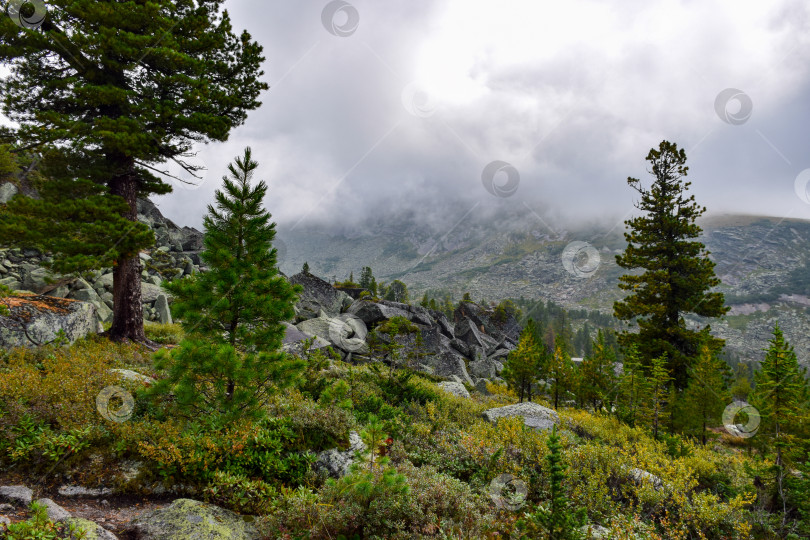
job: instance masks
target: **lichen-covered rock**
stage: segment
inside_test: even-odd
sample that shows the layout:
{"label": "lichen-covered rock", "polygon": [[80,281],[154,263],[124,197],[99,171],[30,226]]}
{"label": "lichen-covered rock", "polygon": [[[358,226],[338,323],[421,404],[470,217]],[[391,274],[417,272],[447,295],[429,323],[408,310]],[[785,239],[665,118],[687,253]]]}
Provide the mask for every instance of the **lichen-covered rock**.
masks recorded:
{"label": "lichen-covered rock", "polygon": [[87,519],[81,518],[70,518],[66,520],[67,525],[72,525],[76,528],[76,532],[84,536],[74,535],[70,538],[82,538],[82,540],[118,540],[116,536],[96,523]]}
{"label": "lichen-covered rock", "polygon": [[523,417],[525,425],[541,431],[551,429],[555,424],[559,424],[560,420],[557,412],[551,409],[532,402],[524,402],[522,403],[489,409],[483,413],[484,418],[492,423],[496,423],[499,418],[505,418],[518,416]]}
{"label": "lichen-covered rock", "polygon": [[348,474],[350,468],[354,461],[356,452],[362,452],[366,450],[366,446],[357,432],[352,431],[349,438],[350,444],[348,450],[331,449],[319,453],[316,461],[312,466],[317,470],[324,470],[330,477],[338,478]]}
{"label": "lichen-covered rock", "polygon": [[19,294],[5,298],[0,301],[9,307],[10,316],[0,316],[0,347],[8,348],[22,346],[37,346],[54,340],[58,331],[63,330],[68,340],[72,342],[91,333],[96,333],[98,329],[95,307],[88,303],[60,298],[30,294]]}
{"label": "lichen-covered rock", "polygon": [[447,350],[440,354],[426,359],[425,363],[431,366],[435,375],[448,379],[471,385],[473,384],[468,374],[464,357],[456,353],[451,350]]}
{"label": "lichen-covered rock", "polygon": [[62,496],[67,497],[100,497],[110,495],[114,492],[109,488],[86,488],[81,486],[63,485],[58,489],[58,493]]}
{"label": "lichen-covered rock", "polygon": [[313,341],[309,351],[313,351],[332,346],[329,342],[317,336],[304,332],[300,330],[290,323],[284,322],[285,330],[285,335],[282,341],[282,350],[288,353],[298,355],[302,354],[304,341],[312,338]]}
{"label": "lichen-covered rock", "polygon": [[0,502],[8,503],[18,507],[28,507],[32,501],[33,495],[33,491],[25,486],[21,485],[12,485],[10,486],[0,486]]}
{"label": "lichen-covered rock", "polygon": [[438,386],[447,392],[451,394],[459,397],[470,398],[469,392],[463,384],[456,382],[451,382],[442,382],[438,383]]}
{"label": "lichen-covered rock", "polygon": [[154,305],[154,309],[156,310],[159,322],[163,324],[172,324],[173,321],[167,297],[165,294],[159,294],[156,300]]}
{"label": "lichen-covered rock", "polygon": [[131,522],[129,529],[138,540],[162,540],[166,539],[179,540],[249,540],[261,538],[255,526],[241,516],[225,509],[209,504],[189,499],[176,499],[170,506],[143,514]]}
{"label": "lichen-covered rock", "polygon": [[661,490],[665,487],[663,481],[658,477],[647,471],[637,468],[628,469],[628,475],[630,479],[639,484],[649,483],[656,490]]}
{"label": "lichen-covered rock", "polygon": [[359,319],[348,317],[344,314],[340,317],[331,317],[322,310],[316,318],[309,319],[297,324],[296,328],[303,333],[313,335],[327,341],[334,346],[347,352],[357,352],[363,354],[368,353],[369,349],[365,341],[367,330],[364,324]]}
{"label": "lichen-covered rock", "polygon": [[150,385],[155,383],[154,379],[150,377],[136,372],[131,370],[121,369],[115,368],[113,369],[109,369],[108,372],[116,374],[122,379],[127,381],[138,382],[146,385]]}

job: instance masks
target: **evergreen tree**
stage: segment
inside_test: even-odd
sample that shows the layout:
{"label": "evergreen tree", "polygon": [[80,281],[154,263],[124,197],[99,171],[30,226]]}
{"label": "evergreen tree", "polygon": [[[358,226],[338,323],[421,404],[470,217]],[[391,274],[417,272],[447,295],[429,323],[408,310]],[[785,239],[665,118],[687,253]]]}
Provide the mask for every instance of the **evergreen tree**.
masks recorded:
{"label": "evergreen tree", "polygon": [[401,280],[394,280],[385,292],[384,299],[402,303],[408,303],[409,297],[407,287]]}
{"label": "evergreen tree", "polygon": [[534,322],[530,319],[522,332],[517,346],[508,356],[500,376],[506,381],[508,386],[518,394],[519,400],[522,404],[524,397],[531,403],[533,387],[537,381],[540,356],[539,346],[534,339]]}
{"label": "evergreen tree", "polygon": [[653,359],[653,361],[648,380],[650,392],[650,399],[648,407],[651,426],[654,438],[658,440],[658,435],[662,425],[668,421],[670,416],[670,395],[669,384],[672,379],[667,368],[666,355]]}
{"label": "evergreen tree", "polygon": [[434,311],[439,311],[439,307],[435,299],[433,298],[431,298],[428,305],[429,309],[433,310]]}
{"label": "evergreen tree", "polygon": [[302,269],[302,273],[307,274],[311,273],[310,272],[310,268],[308,262],[304,262]]}
{"label": "evergreen tree", "polygon": [[650,387],[636,348],[632,346],[626,351],[617,400],[616,412],[619,419],[632,426],[646,425],[649,415],[646,406],[649,400],[650,392]]}
{"label": "evergreen tree", "polygon": [[617,381],[614,370],[616,359],[614,352],[606,345],[604,333],[600,330],[597,334],[597,338],[593,341],[591,354],[585,357],[579,371],[579,399],[581,403],[589,403],[596,412],[606,406],[610,406]]}
{"label": "evergreen tree", "polygon": [[564,486],[566,466],[563,461],[562,448],[556,426],[553,426],[547,442],[549,452],[546,456],[550,478],[549,480],[550,488],[549,492],[550,498],[547,504],[539,506],[534,513],[527,514],[516,523],[517,529],[531,533],[531,538],[540,538],[550,540],[578,540],[584,538],[581,529],[585,520],[585,511],[572,511]]}
{"label": "evergreen tree", "polygon": [[473,303],[473,301],[469,292],[465,292],[461,301],[462,302]]}
{"label": "evergreen tree", "polygon": [[[637,322],[638,332],[622,332],[619,340],[624,348],[636,345],[644,363],[649,366],[653,359],[666,355],[677,389],[687,387],[689,368],[702,340],[700,331],[687,328],[683,315],[691,313],[703,317],[719,317],[728,312],[722,293],[709,291],[720,283],[704,245],[695,240],[703,231],[695,222],[706,210],[695,203],[694,195],[685,197],[690,184],[681,180],[687,173],[685,152],[673,143],[662,141],[657,149],[651,149],[646,159],[652,167],[653,183],[649,189],[644,188],[638,179],[628,177],[627,183],[642,196],[636,207],[646,214],[624,222],[630,229],[625,235],[628,245],[623,254],[616,256],[617,265],[628,270],[644,270],[641,274],[635,272],[621,276],[619,287],[631,294],[622,300],[614,303],[614,314],[618,319]],[[710,345],[713,349],[723,341],[712,338],[717,343]]]}
{"label": "evergreen tree", "polygon": [[376,280],[373,275],[371,267],[366,266],[362,268],[359,282],[359,286],[368,290],[373,296],[377,296],[378,288]]}
{"label": "evergreen tree", "polygon": [[188,336],[175,350],[158,352],[156,366],[167,371],[167,377],[155,385],[155,393],[174,392],[180,409],[187,414],[220,413],[227,418],[261,415],[263,405],[275,390],[291,384],[303,368],[302,361],[289,359],[280,349],[285,330],[282,322],[294,318],[293,306],[301,287],[292,285],[277,272],[276,249],[271,246],[276,233],[270,214],[261,206],[268,186],[262,181],[251,187],[251,179],[258,165],[252,158],[252,150],[248,149],[229,166],[230,177],[223,177],[224,191],[216,190],[216,207],[209,205],[205,219],[204,251],[199,255],[210,271],[169,283],[167,287],[175,296],[173,307]]}
{"label": "evergreen tree", "polygon": [[699,429],[702,445],[706,444],[707,427],[718,424],[723,410],[730,400],[722,374],[721,361],[713,354],[708,345],[704,345],[697,360],[691,368],[689,384],[684,394],[685,409],[690,412],[687,419],[688,424]]}
{"label": "evergreen tree", "polygon": [[234,34],[228,12],[222,9],[223,0],[144,2],[85,2],[50,0],[47,16],[39,28],[20,28],[9,16],[0,17],[0,63],[10,67],[10,75],[0,81],[3,114],[16,123],[14,153],[32,149],[42,156],[42,172],[48,180],[39,199],[8,205],[0,227],[0,241],[52,251],[58,271],[76,271],[112,266],[114,306],[110,338],[145,342],[141,296],[139,251],[154,243],[151,231],[137,220],[137,198],[170,192],[172,187],[161,179],[160,164],[172,159],[193,175],[200,167],[185,163],[194,142],[225,141],[232,129],[244,123],[248,111],[259,107],[258,95],[269,86],[261,80],[262,49],[247,32]]}
{"label": "evergreen tree", "polygon": [[425,293],[422,298],[419,305],[425,308],[429,308],[430,306],[430,302],[427,293]]}
{"label": "evergreen tree", "polygon": [[783,526],[787,513],[784,480],[788,458],[808,399],[808,390],[804,369],[800,368],[793,348],[785,339],[781,328],[776,324],[765,357],[755,375],[755,387],[752,397],[752,404],[759,412],[761,421],[760,429],[768,438],[775,453],[774,474],[775,472],[777,495],[782,506]]}

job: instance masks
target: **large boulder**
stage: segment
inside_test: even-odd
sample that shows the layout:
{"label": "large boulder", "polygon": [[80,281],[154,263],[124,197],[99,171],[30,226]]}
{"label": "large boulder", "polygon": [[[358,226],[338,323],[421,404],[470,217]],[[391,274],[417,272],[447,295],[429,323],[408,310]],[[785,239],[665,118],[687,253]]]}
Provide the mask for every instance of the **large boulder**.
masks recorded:
{"label": "large boulder", "polygon": [[[65,521],[68,525],[72,525],[78,532],[84,533],[81,537],[84,540],[118,540],[114,534],[92,521],[82,518],[69,518]],[[79,538],[73,536],[70,538]]]}
{"label": "large boulder", "polygon": [[454,329],[454,334],[457,339],[470,347],[478,347],[482,349],[486,348],[485,342],[483,338],[480,330],[472,320],[464,318],[456,323]]}
{"label": "large boulder", "polygon": [[560,420],[557,412],[551,409],[532,402],[524,402],[522,403],[500,407],[486,410],[483,414],[484,418],[493,423],[497,423],[498,419],[518,416],[523,418],[525,425],[541,431],[551,429],[555,424],[559,424]]}
{"label": "large boulder", "polygon": [[459,397],[470,398],[469,392],[463,384],[456,382],[447,381],[438,383],[438,386],[447,392],[451,394]]}
{"label": "large boulder", "polygon": [[345,298],[349,295],[335,289],[332,285],[312,274],[301,272],[289,278],[290,283],[301,285],[304,288],[297,305],[299,319],[307,319],[317,317],[322,310],[328,315],[333,316],[340,314]]}
{"label": "large boulder", "polygon": [[134,519],[128,529],[138,540],[162,540],[166,539],[179,540],[249,540],[261,538],[254,524],[230,511],[213,505],[189,499],[176,499],[170,506],[148,512]]}
{"label": "large boulder", "polygon": [[0,503],[7,503],[20,508],[25,508],[29,506],[33,498],[33,491],[28,487],[21,485],[12,485],[10,486],[0,486]]}
{"label": "large boulder", "polygon": [[456,323],[468,318],[482,332],[480,333],[487,335],[499,343],[506,341],[513,343],[517,343],[520,334],[521,328],[518,322],[511,314],[494,310],[488,309],[472,302],[461,302],[454,312],[454,319]]}
{"label": "large boulder", "polygon": [[448,350],[438,355],[430,356],[424,359],[424,363],[431,367],[433,374],[443,378],[471,385],[474,385],[467,372],[465,358],[451,350]]}
{"label": "large boulder", "polygon": [[70,343],[89,334],[100,332],[95,308],[92,304],[68,299],[31,294],[19,294],[5,298],[1,302],[9,307],[10,315],[0,317],[0,347],[7,348],[23,346],[38,346],[54,340],[59,330],[63,330]]}
{"label": "large boulder", "polygon": [[296,325],[297,329],[303,333],[313,335],[327,341],[335,347],[347,352],[357,352],[365,355],[369,350],[365,341],[366,333],[365,325],[359,319],[355,319],[350,316],[330,317],[322,310],[318,317],[306,320]]}
{"label": "large boulder", "polygon": [[376,324],[397,316],[408,318],[408,312],[398,307],[368,300],[357,300],[352,303],[347,310],[348,313],[357,317],[365,323],[369,327]]}
{"label": "large boulder", "polygon": [[474,360],[469,363],[469,372],[472,377],[476,378],[493,379],[498,376],[504,368],[504,365],[499,361],[492,358],[483,357],[479,356]]}
{"label": "large boulder", "polygon": [[0,204],[5,204],[15,195],[20,192],[17,186],[9,182],[6,182],[0,185]]}
{"label": "large boulder", "polygon": [[331,343],[319,337],[302,331],[290,323],[285,322],[285,335],[282,341],[282,350],[288,353],[299,355],[303,353],[303,346],[305,341],[309,339],[313,340],[310,351],[313,351],[331,346]]}

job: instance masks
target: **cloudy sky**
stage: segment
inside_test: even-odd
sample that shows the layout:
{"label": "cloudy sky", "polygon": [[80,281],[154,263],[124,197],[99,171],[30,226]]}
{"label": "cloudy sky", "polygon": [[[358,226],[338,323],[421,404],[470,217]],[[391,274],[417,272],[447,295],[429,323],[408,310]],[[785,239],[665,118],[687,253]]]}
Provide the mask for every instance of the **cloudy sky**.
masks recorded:
{"label": "cloudy sky", "polygon": [[[624,181],[629,176],[647,178],[644,156],[663,139],[675,141],[687,151],[694,194],[710,209],[810,218],[805,185],[810,179],[810,151],[810,5],[804,0],[739,1],[541,0],[405,0],[330,2],[323,0],[227,0],[236,30],[246,29],[265,47],[265,79],[271,87],[262,98],[263,104],[226,142],[205,146],[200,155],[210,172],[198,188],[177,187],[173,194],[155,199],[165,214],[181,224],[199,225],[227,164],[246,145],[252,146],[260,161],[262,178],[271,186],[267,204],[277,221],[286,228],[317,220],[354,221],[412,207],[428,214],[477,202],[532,208],[560,219],[619,218],[632,209],[633,193]],[[481,175],[492,161],[502,162],[490,188],[486,190]]]}

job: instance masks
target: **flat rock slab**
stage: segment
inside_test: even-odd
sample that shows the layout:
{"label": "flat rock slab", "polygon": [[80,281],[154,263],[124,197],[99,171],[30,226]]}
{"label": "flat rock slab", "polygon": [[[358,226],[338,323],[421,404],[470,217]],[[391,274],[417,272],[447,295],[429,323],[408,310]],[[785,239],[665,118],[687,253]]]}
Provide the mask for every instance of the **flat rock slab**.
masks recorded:
{"label": "flat rock slab", "polygon": [[133,520],[129,529],[140,540],[161,540],[165,539],[180,540],[251,540],[261,538],[256,527],[237,514],[213,505],[189,499],[177,499],[170,506],[147,513]]}
{"label": "flat rock slab", "polygon": [[33,491],[25,486],[19,485],[15,485],[11,486],[0,486],[0,502],[8,503],[16,506],[17,507],[28,507],[32,501],[33,497]]}
{"label": "flat rock slab", "polygon": [[107,488],[87,488],[79,486],[66,486],[62,485],[58,490],[59,495],[66,497],[99,497],[111,495],[114,490]]}
{"label": "flat rock slab", "polygon": [[51,521],[58,522],[64,521],[71,518],[73,516],[69,512],[60,506],[52,500],[48,498],[37,499],[36,502],[46,507],[48,517]]}
{"label": "flat rock slab", "polygon": [[555,425],[560,423],[559,417],[556,411],[532,402],[525,402],[517,404],[496,408],[490,409],[483,413],[484,418],[492,423],[496,423],[499,418],[506,418],[519,416],[523,418],[525,425],[540,431],[550,429]]}

